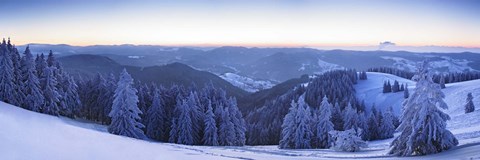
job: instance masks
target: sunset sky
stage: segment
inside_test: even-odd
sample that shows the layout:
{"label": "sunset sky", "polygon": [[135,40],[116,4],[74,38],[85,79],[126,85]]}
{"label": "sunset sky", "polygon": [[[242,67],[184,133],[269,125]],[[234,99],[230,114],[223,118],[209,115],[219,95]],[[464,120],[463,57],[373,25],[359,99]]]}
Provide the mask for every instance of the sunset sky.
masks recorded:
{"label": "sunset sky", "polygon": [[16,44],[38,43],[84,45],[107,44],[137,44],[215,46],[228,45],[259,46],[359,46],[377,45],[379,42],[390,41],[403,46],[424,46],[428,45],[445,46],[480,47],[480,1],[446,0],[427,0],[397,1],[393,0],[371,1],[354,0],[350,1],[337,0],[313,1],[303,0],[289,1],[285,0],[257,1],[240,0],[236,1],[231,0],[153,1],[82,1],[78,0],[54,1],[49,0],[35,1],[7,1],[0,2],[1,17],[0,24],[0,37],[12,37]]}

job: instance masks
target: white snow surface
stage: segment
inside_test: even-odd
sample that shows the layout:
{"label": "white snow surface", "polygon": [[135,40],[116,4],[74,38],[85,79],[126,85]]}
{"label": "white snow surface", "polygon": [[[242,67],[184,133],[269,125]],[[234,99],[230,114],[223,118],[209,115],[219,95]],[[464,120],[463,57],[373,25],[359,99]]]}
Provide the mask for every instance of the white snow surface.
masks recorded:
{"label": "white snow surface", "polygon": [[255,92],[273,87],[275,84],[269,81],[263,80],[257,80],[247,77],[242,76],[234,73],[225,73],[219,76],[221,77],[221,78],[227,81],[233,85],[242,89],[248,92]]}
{"label": "white snow surface", "polygon": [[[463,106],[467,92],[472,92],[474,96],[474,102],[476,106],[480,106],[480,80],[451,84],[447,84],[447,88],[442,90],[446,93],[446,101],[450,108],[444,112],[451,115],[452,119],[448,123],[448,127],[459,140],[460,144],[450,150],[437,154],[413,157],[392,157],[387,154],[391,139],[368,142],[368,148],[364,148],[359,152],[340,152],[328,149],[284,150],[274,146],[252,146],[236,147],[192,146],[155,142],[144,140],[140,140],[109,134],[106,130],[106,126],[62,117],[56,117],[28,111],[21,108],[0,102],[0,160],[61,160],[65,159],[76,160],[117,159],[115,160],[132,159],[138,160],[173,159],[272,159],[280,160],[287,159],[365,159],[369,158],[386,159],[480,159],[480,117],[480,113],[478,109],[474,112],[467,114],[463,114]],[[363,96],[367,97],[369,103],[378,101],[378,106],[390,103],[398,103],[403,100],[403,92],[385,94],[381,93],[384,79],[396,79],[403,83],[414,83],[408,80],[391,75],[379,73],[367,73],[369,80],[361,81],[356,86],[358,94],[362,95],[362,91],[367,91]],[[409,84],[412,89],[415,85]],[[373,83],[377,81],[382,83]]]}

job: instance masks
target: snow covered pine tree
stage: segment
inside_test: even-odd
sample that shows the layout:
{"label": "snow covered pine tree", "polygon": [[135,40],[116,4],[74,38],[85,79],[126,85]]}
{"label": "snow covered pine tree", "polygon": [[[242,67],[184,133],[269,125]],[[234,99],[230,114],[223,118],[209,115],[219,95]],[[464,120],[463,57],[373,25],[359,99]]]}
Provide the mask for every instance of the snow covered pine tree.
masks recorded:
{"label": "snow covered pine tree", "polygon": [[468,93],[466,101],[468,102],[465,105],[465,113],[469,113],[474,111],[475,110],[475,106],[474,106],[472,93]]}
{"label": "snow covered pine tree", "polygon": [[142,130],[141,130],[144,126],[139,122],[140,118],[139,114],[142,114],[137,105],[138,101],[138,98],[136,94],[137,90],[133,86],[133,79],[128,73],[124,68],[119,79],[117,88],[115,91],[114,99],[111,111],[108,116],[112,118],[111,123],[108,129],[110,133],[144,140],[145,136]]}
{"label": "snow covered pine tree", "polygon": [[434,83],[431,76],[428,72],[428,64],[425,60],[418,68],[418,73],[411,79],[417,81],[415,91],[404,103],[404,108],[401,119],[401,123],[398,130],[403,132],[391,143],[392,148],[389,153],[395,155],[401,156],[424,155],[441,152],[449,149],[454,146],[458,145],[458,141],[450,131],[446,129],[446,121],[450,119],[449,115],[441,111],[438,107],[444,109],[448,108],[447,104],[443,101],[444,95],[439,84]]}

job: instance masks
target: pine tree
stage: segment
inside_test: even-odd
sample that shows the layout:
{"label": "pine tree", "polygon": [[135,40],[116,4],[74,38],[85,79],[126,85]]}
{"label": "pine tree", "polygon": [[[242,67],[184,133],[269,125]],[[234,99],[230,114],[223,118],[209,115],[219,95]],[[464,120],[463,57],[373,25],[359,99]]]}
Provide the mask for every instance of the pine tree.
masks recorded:
{"label": "pine tree", "polygon": [[386,110],[388,111],[384,112],[383,118],[381,122],[380,131],[380,138],[383,139],[392,138],[394,135],[395,128],[394,123],[394,116],[393,109],[391,106]]}
{"label": "pine tree", "polygon": [[392,92],[399,92],[400,90],[399,82],[396,80],[395,80],[393,85],[392,88]]}
{"label": "pine tree", "polygon": [[223,107],[223,105],[221,105],[221,108],[223,108],[221,120],[219,130],[219,144],[223,146],[230,146],[234,145],[235,138],[235,130],[234,125],[231,119],[230,112],[229,112],[227,107]]}
{"label": "pine tree", "polygon": [[213,114],[213,110],[212,105],[210,100],[208,100],[208,104],[206,113],[205,114],[204,124],[205,128],[203,138],[202,140],[204,145],[213,146],[217,146],[219,145],[218,140],[218,136],[216,124],[215,119],[215,115]]}
{"label": "pine tree", "polygon": [[441,89],[446,88],[445,83],[445,78],[443,74],[440,76],[440,82],[439,82]]}
{"label": "pine tree", "polygon": [[37,76],[39,79],[43,79],[45,77],[44,72],[45,68],[47,68],[47,63],[44,57],[44,56],[43,52],[39,57],[37,54],[37,57],[35,61],[36,64]]}
{"label": "pine tree", "polygon": [[332,141],[329,135],[330,131],[334,130],[333,125],[334,124],[330,121],[331,115],[331,110],[332,108],[330,103],[329,105],[328,99],[325,95],[322,101],[320,108],[320,112],[317,118],[315,126],[315,140],[317,145],[316,148],[329,148]]}
{"label": "pine tree", "polygon": [[404,94],[404,99],[410,98],[409,97],[409,93],[408,84],[405,85]]}
{"label": "pine tree", "polygon": [[3,41],[1,45],[0,46],[0,101],[13,104],[16,103],[16,99],[15,95],[16,91],[16,88],[14,80],[14,76],[15,76],[13,72],[14,68],[12,60],[4,38]]}
{"label": "pine tree", "polygon": [[343,116],[340,110],[340,107],[338,103],[334,103],[336,104],[331,107],[333,107],[332,110],[332,115],[331,120],[334,125],[334,129],[337,130],[343,130],[344,126]]}
{"label": "pine tree", "polygon": [[446,129],[446,121],[450,119],[449,115],[442,112],[439,108],[446,109],[448,108],[447,104],[442,100],[445,96],[442,92],[440,87],[438,84],[434,83],[428,71],[428,64],[425,60],[418,69],[418,73],[412,78],[417,81],[415,90],[409,99],[405,100],[403,112],[401,118],[401,123],[397,130],[402,131],[402,132],[391,144],[390,154],[402,156],[419,155],[423,155],[441,152],[449,149],[454,146],[458,145],[458,141],[450,131]]}
{"label": "pine tree", "polygon": [[198,96],[196,92],[192,90],[189,94],[187,98],[187,103],[189,107],[190,110],[189,115],[191,117],[192,125],[192,134],[194,142],[194,144],[201,144],[201,133],[203,129],[202,121],[203,123],[204,114],[199,103],[200,103],[198,100]]}
{"label": "pine tree", "polygon": [[191,109],[192,106],[189,106],[187,101],[184,99],[181,104],[177,105],[178,106],[179,116],[177,120],[178,134],[177,142],[175,143],[181,144],[192,145],[194,144],[193,127],[193,122],[190,115]]}
{"label": "pine tree", "polygon": [[73,113],[74,115],[81,105],[80,97],[79,96],[78,91],[78,87],[73,77],[67,77],[66,88],[65,93],[63,99],[64,97],[65,102],[66,110],[63,111],[64,115],[71,117],[73,117]]}
{"label": "pine tree", "polygon": [[373,106],[369,115],[367,123],[368,125],[368,129],[370,136],[368,139],[369,140],[375,140],[379,138],[378,123],[377,119],[377,115],[376,111],[375,106]]}
{"label": "pine tree", "polygon": [[295,147],[294,144],[294,140],[293,136],[296,128],[296,121],[298,104],[294,102],[294,100],[293,99],[290,105],[289,111],[284,118],[281,128],[282,128],[281,137],[281,139],[279,143],[279,148],[284,149],[290,149]]}
{"label": "pine tree", "polygon": [[17,48],[10,43],[10,39],[8,39],[7,49],[8,47],[9,49],[13,67],[13,75],[14,81],[13,79],[15,91],[15,98],[13,102],[10,102],[14,105],[18,106],[22,106],[26,99],[26,95],[23,92],[23,86],[25,86],[23,80],[23,76],[21,72],[21,57],[17,49]]}
{"label": "pine tree", "polygon": [[304,99],[304,95],[302,95],[299,99],[297,103],[298,103],[298,109],[296,117],[295,117],[297,124],[294,135],[294,143],[295,149],[307,149],[311,148],[311,141],[313,133],[310,127],[311,122],[311,116],[310,107],[305,103]]}
{"label": "pine tree", "polygon": [[58,92],[57,88],[56,87],[57,83],[58,83],[54,75],[54,68],[52,67],[46,67],[44,71],[45,77],[43,81],[43,92],[45,99],[45,103],[42,109],[42,112],[47,114],[54,115],[59,115],[60,108],[58,107],[59,99],[61,96]]}
{"label": "pine tree", "polygon": [[465,113],[469,113],[474,111],[475,110],[475,106],[474,106],[472,93],[470,93],[472,92],[468,93],[465,106]]}
{"label": "pine tree", "polygon": [[167,141],[168,135],[165,131],[166,131],[166,124],[163,122],[167,121],[167,116],[164,109],[165,105],[161,96],[158,88],[155,88],[154,93],[154,95],[152,105],[149,109],[147,113],[147,117],[148,121],[146,128],[146,135],[151,138],[157,140],[165,142]]}
{"label": "pine tree", "polygon": [[370,136],[370,133],[368,129],[367,116],[365,112],[362,112],[358,113],[358,118],[357,125],[360,130],[361,128],[361,133],[357,128],[357,131],[360,135],[363,141],[364,140],[368,140]]}
{"label": "pine tree", "polygon": [[139,114],[142,114],[137,105],[138,102],[137,91],[136,89],[132,87],[133,83],[133,79],[132,78],[125,69],[123,69],[115,91],[115,94],[111,112],[109,113],[109,117],[111,117],[111,123],[108,128],[108,131],[113,134],[125,136],[144,140],[145,136],[142,130],[144,126],[139,122],[140,118]]}
{"label": "pine tree", "polygon": [[358,128],[357,123],[358,121],[357,112],[352,106],[349,102],[348,104],[344,111],[344,130],[354,129],[356,130]]}
{"label": "pine tree", "polygon": [[37,112],[40,112],[42,107],[44,103],[44,97],[41,89],[39,80],[36,74],[36,71],[33,59],[33,56],[30,51],[29,46],[27,46],[23,57],[21,61],[21,72],[23,80],[23,92],[26,96],[25,100],[22,106],[27,109]]}
{"label": "pine tree", "polygon": [[242,146],[245,144],[246,140],[245,134],[246,130],[246,125],[241,112],[240,111],[237,106],[237,102],[236,98],[230,98],[229,100],[228,109],[231,114],[230,115],[233,125],[234,123],[235,136],[235,140],[234,145],[238,146]]}

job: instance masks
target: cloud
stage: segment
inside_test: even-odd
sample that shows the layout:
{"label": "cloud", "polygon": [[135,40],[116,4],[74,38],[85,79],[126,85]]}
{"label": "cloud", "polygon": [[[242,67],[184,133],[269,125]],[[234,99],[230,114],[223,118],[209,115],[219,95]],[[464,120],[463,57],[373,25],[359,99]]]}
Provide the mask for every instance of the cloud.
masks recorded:
{"label": "cloud", "polygon": [[380,41],[378,50],[381,50],[388,46],[395,46],[396,44],[392,42],[388,41],[384,41],[386,42],[381,42]]}

